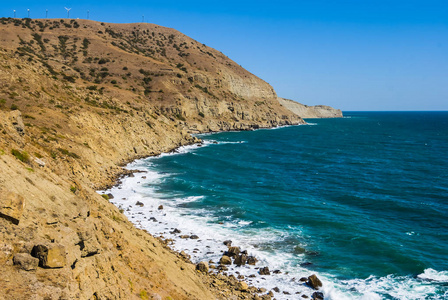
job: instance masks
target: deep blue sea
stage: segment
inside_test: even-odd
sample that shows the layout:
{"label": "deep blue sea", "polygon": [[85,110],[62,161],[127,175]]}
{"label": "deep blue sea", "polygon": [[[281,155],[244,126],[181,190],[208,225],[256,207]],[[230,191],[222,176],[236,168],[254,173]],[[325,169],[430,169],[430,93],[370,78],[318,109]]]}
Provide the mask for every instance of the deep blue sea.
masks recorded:
{"label": "deep blue sea", "polygon": [[[185,147],[174,153],[138,161],[128,166],[146,171],[125,180],[122,186],[111,189],[116,205],[125,209],[129,218],[151,233],[175,240],[173,248],[191,253],[193,261],[210,260],[218,261],[225,247],[221,242],[229,239],[259,259],[258,267],[269,266],[271,270],[280,269],[282,273],[248,279],[251,284],[268,288],[279,287],[281,293],[275,293],[276,299],[301,299],[299,293],[311,294],[309,289],[297,280],[301,277],[316,273],[323,280],[326,299],[448,299],[448,112],[346,112],[343,119],[307,119],[308,125],[295,126],[246,132],[229,132],[200,136],[204,141],[203,145]],[[200,240],[182,239],[169,231],[176,227],[184,234],[197,234]],[[254,267],[234,268],[229,270],[246,276],[258,273]],[[145,203],[143,207],[135,206],[136,200]],[[162,203],[164,210],[156,209]]]}

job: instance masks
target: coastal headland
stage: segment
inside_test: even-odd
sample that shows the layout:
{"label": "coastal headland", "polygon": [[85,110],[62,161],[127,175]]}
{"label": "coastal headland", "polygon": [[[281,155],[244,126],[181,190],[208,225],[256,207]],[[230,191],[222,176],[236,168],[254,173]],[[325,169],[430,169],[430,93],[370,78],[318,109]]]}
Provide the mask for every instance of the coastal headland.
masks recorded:
{"label": "coastal headland", "polygon": [[269,128],[284,125],[305,124],[300,116],[281,105],[273,88],[267,83],[242,68],[223,54],[172,29],[150,24],[109,24],[86,20],[52,19],[39,20],[2,18],[0,25],[0,291],[5,299],[241,299],[271,298],[268,293],[242,284],[239,280],[219,274],[210,274],[190,263],[187,257],[169,249],[166,242],[138,229],[105,197],[100,196],[96,190],[111,186],[126,172],[121,166],[135,159],[167,152],[181,146],[198,142],[192,133]]}

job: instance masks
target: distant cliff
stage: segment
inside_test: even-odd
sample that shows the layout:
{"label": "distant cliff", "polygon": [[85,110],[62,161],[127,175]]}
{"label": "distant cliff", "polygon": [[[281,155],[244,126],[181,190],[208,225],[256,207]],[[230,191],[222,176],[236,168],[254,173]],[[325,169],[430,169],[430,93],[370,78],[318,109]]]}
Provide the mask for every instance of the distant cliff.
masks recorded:
{"label": "distant cliff", "polygon": [[289,110],[302,118],[338,118],[343,117],[342,111],[338,109],[332,108],[333,107],[323,105],[309,106],[296,102],[292,100],[281,98],[279,96],[278,100],[280,104]]}

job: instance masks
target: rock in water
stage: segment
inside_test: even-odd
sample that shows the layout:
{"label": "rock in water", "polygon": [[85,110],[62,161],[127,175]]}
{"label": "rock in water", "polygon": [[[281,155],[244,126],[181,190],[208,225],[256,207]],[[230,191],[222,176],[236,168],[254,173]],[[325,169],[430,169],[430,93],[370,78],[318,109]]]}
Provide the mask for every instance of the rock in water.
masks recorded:
{"label": "rock in water", "polygon": [[242,254],[238,256],[237,256],[234,261],[234,264],[241,266],[241,265],[245,265],[247,260],[247,255],[243,254]]}
{"label": "rock in water", "polygon": [[220,264],[225,265],[230,265],[232,262],[230,257],[225,255],[223,255],[220,260]]}
{"label": "rock in water", "polygon": [[322,292],[314,292],[312,295],[312,299],[315,300],[324,300],[324,296]]}
{"label": "rock in water", "polygon": [[229,247],[229,248],[227,252],[227,256],[233,257],[238,256],[240,252],[240,248],[238,247]]}
{"label": "rock in water", "polygon": [[318,277],[314,274],[308,277],[308,279],[307,284],[312,288],[316,290],[318,290],[321,286],[322,288],[322,283]]}
{"label": "rock in water", "polygon": [[261,275],[270,275],[270,271],[268,267],[262,267],[264,268],[260,268],[259,273]]}
{"label": "rock in water", "polygon": [[32,250],[31,255],[39,259],[39,266],[45,268],[61,268],[65,266],[66,262],[66,258],[65,247],[61,245],[53,245],[49,246],[45,245],[35,245]]}
{"label": "rock in water", "polygon": [[255,265],[257,261],[257,259],[253,256],[249,256],[247,259],[247,264],[251,265]]}
{"label": "rock in water", "polygon": [[0,191],[0,217],[4,218],[12,222],[13,224],[18,225],[23,213],[24,208],[25,204],[25,201],[23,197],[15,193],[7,191]]}
{"label": "rock in water", "polygon": [[205,273],[208,273],[209,270],[209,266],[207,262],[203,261],[199,263],[196,266],[196,270],[198,270]]}
{"label": "rock in water", "polygon": [[231,240],[227,240],[223,242],[223,244],[229,247],[231,246],[232,242]]}

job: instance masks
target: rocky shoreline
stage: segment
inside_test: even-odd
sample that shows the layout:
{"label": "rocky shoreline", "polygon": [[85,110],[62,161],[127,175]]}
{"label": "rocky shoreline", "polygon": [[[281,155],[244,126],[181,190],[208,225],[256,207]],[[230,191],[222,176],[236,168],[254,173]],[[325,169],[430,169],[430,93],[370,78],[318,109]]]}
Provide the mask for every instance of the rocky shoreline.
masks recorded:
{"label": "rocky shoreline", "polygon": [[50,19],[43,20],[0,18],[0,83],[0,274],[0,290],[5,299],[230,299],[250,299],[252,295],[237,289],[226,281],[204,274],[165,247],[159,240],[135,227],[109,199],[96,193],[98,189],[115,185],[119,176],[126,173],[121,166],[137,159],[171,151],[176,148],[197,142],[192,133],[238,130],[247,130],[305,123],[300,117],[280,105],[272,87],[220,53],[172,29],[152,24],[110,24],[84,20]]}
{"label": "rocky shoreline", "polygon": [[[195,265],[196,270],[210,277],[213,283],[212,286],[219,289],[224,283],[238,291],[251,295],[252,299],[278,299],[281,294],[281,299],[313,299],[317,300],[324,299],[324,294],[322,291],[322,282],[315,274],[299,278],[293,278],[292,286],[296,285],[302,287],[302,291],[291,292],[275,287],[269,290],[258,283],[253,282],[257,277],[264,279],[268,276],[275,276],[284,272],[280,269],[270,270],[269,266],[261,265],[256,256],[250,254],[247,250],[243,250],[238,246],[233,245],[232,240],[225,240],[221,241],[221,255],[215,259],[200,258],[200,254],[195,256],[194,261],[187,250],[176,250],[173,246],[176,240],[191,240],[195,241],[199,244],[203,243],[202,237],[195,233],[194,230],[186,233],[176,227],[155,235],[164,245],[186,262]],[[146,209],[144,201],[138,201],[126,207],[121,201],[112,201],[116,198],[113,193],[109,188],[105,188],[101,193],[108,196],[111,200],[137,227],[153,235],[143,224],[133,221],[135,215],[126,213],[131,211],[133,206]],[[146,175],[146,171],[139,169],[133,169],[131,164],[130,169],[125,169],[113,187],[117,189],[122,189],[123,180],[127,177],[133,178],[139,175],[138,184],[147,179]],[[144,213],[140,211],[136,213],[139,214],[145,214],[145,218],[152,222],[159,223],[163,223],[158,216],[161,212],[165,215],[170,212],[165,212],[163,205],[157,204],[150,208]],[[243,266],[251,266],[251,275],[242,275],[237,269]],[[171,154],[179,154],[178,148],[167,152]],[[189,146],[204,146],[201,140],[199,143],[194,143]],[[191,251],[195,254],[202,252],[196,247]],[[309,292],[303,292],[303,287],[308,288]],[[213,254],[213,252],[207,252],[207,254]],[[120,200],[126,200],[125,197]]]}

